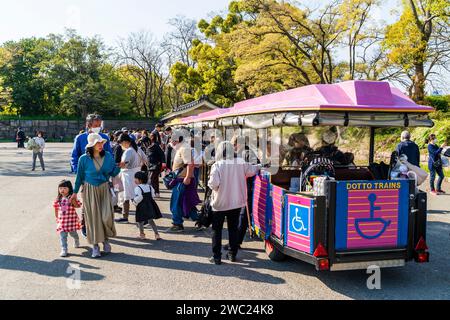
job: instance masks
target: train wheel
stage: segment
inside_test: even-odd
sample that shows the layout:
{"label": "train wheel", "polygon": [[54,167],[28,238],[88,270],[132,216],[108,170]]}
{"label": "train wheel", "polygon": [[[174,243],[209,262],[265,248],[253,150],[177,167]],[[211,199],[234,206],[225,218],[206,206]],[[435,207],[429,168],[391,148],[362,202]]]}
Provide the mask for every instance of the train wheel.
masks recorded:
{"label": "train wheel", "polygon": [[266,240],[265,243],[265,250],[271,261],[280,262],[285,260],[286,258],[286,256],[280,251],[268,240]]}

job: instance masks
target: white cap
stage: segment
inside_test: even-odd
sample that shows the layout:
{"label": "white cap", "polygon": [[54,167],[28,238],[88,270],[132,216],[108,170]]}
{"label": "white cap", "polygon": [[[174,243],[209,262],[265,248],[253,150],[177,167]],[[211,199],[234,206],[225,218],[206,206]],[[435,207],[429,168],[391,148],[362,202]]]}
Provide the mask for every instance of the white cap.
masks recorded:
{"label": "white cap", "polygon": [[97,143],[105,143],[106,141],[106,139],[102,138],[101,134],[93,133],[88,135],[88,143],[86,147],[86,148],[90,148],[94,147]]}

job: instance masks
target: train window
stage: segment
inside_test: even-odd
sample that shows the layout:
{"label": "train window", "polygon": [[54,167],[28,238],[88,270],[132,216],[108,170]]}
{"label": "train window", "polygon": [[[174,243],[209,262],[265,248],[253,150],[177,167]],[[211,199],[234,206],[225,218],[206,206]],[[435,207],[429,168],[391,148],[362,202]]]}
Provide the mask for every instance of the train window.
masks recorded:
{"label": "train window", "polygon": [[369,160],[369,151],[370,129],[366,128],[348,127],[325,127],[305,128],[285,127],[282,131],[282,141],[280,149],[280,156],[282,167],[287,168],[297,168],[302,165],[304,159],[308,159],[308,154],[314,154],[331,159],[335,164],[344,166],[367,165]]}

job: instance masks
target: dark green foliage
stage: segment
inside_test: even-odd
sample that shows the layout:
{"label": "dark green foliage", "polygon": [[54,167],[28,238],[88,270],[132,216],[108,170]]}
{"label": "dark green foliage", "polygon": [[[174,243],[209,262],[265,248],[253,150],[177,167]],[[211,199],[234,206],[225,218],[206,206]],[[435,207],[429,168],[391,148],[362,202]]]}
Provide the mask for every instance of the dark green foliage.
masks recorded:
{"label": "dark green foliage", "polygon": [[450,105],[450,96],[427,96],[425,100],[427,104],[435,108],[437,111],[446,112],[450,111],[449,107]]}

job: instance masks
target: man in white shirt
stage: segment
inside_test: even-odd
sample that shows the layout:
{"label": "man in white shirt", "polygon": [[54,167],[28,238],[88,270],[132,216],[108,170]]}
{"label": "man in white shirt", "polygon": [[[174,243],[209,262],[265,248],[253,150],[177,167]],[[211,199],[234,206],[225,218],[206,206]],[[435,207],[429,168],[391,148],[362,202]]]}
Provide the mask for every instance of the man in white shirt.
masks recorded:
{"label": "man in white shirt", "polygon": [[256,175],[260,171],[260,166],[250,164],[240,157],[236,157],[234,146],[229,142],[223,142],[217,147],[216,158],[216,162],[212,167],[208,184],[212,191],[211,201],[211,205],[213,212],[212,234],[213,250],[214,255],[210,261],[218,265],[221,264],[222,231],[225,218],[227,218],[230,245],[227,257],[231,262],[235,262],[239,244],[238,228],[240,212],[242,208],[246,207],[248,199],[247,190],[247,179]]}

